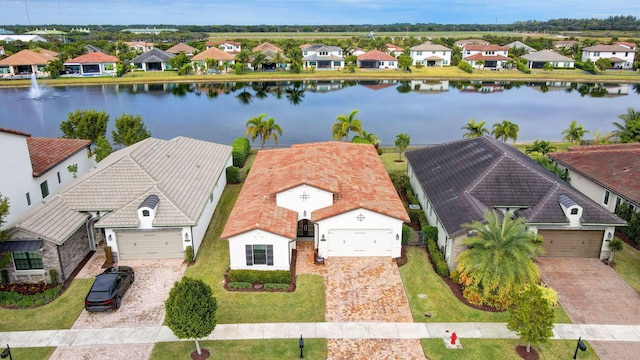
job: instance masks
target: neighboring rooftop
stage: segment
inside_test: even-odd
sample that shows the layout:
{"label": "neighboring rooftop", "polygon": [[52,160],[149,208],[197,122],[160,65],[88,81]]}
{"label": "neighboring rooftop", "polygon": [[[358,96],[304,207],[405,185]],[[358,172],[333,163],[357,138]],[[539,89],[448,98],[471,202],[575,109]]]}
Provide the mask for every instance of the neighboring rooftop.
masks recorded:
{"label": "neighboring rooftop", "polygon": [[145,63],[162,62],[166,62],[170,59],[177,56],[169,53],[157,48],[154,48],[130,60],[130,63]]}
{"label": "neighboring rooftop", "polygon": [[211,59],[219,61],[231,61],[235,59],[233,55],[218,48],[214,46],[195,55],[190,59],[193,61],[204,61],[207,59]]}
{"label": "neighboring rooftop", "polygon": [[522,58],[534,62],[576,62],[573,59],[563,56],[551,50],[543,50],[535,52],[529,54],[523,55]]}
{"label": "neighboring rooftop", "polygon": [[33,176],[38,177],[76,153],[90,146],[91,142],[90,140],[51,138],[29,137],[26,139],[31,160]]}
{"label": "neighboring rooftop", "polygon": [[197,51],[197,49],[187,44],[183,43],[179,43],[166,50],[166,52],[174,54],[184,53],[187,54],[192,54]]}
{"label": "neighboring rooftop", "polygon": [[397,59],[393,56],[383,52],[379,50],[372,50],[364,54],[360,55],[357,57],[358,61],[397,61]]}
{"label": "neighboring rooftop", "polygon": [[4,66],[25,65],[47,65],[49,61],[55,59],[55,57],[51,55],[45,53],[41,53],[30,50],[23,50],[19,52],[0,61],[0,65]]}
{"label": "neighboring rooftop", "polygon": [[91,52],[66,61],[65,63],[81,63],[79,64],[88,63],[116,63],[120,61],[118,57],[106,54],[102,52]]}

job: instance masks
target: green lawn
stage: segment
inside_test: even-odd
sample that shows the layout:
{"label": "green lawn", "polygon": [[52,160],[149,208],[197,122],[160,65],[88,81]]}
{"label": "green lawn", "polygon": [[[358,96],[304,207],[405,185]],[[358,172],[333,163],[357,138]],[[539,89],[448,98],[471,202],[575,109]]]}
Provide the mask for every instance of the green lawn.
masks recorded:
{"label": "green lawn", "polygon": [[[272,360],[289,359],[295,359],[299,358],[300,350],[298,346],[298,339],[271,339],[267,340],[246,340],[224,341],[200,341],[200,345],[202,349],[208,349],[212,355],[209,359],[241,360],[250,359]],[[151,356],[151,360],[161,360],[188,359],[190,353],[196,349],[194,341],[186,341],[184,342],[177,342],[157,343],[154,347]],[[325,359],[327,356],[327,341],[324,339],[304,339],[304,359]]]}
{"label": "green lawn", "polygon": [[[470,359],[488,359],[517,360],[521,359],[515,351],[515,347],[519,345],[525,345],[520,340],[502,339],[462,339],[461,342],[463,349],[446,349],[443,339],[422,339],[421,343],[426,356],[429,359],[447,360]],[[537,349],[541,360],[564,359],[571,359],[575,350],[576,344],[576,340],[550,340]],[[583,360],[590,359],[594,360],[599,358],[586,341],[584,341],[587,346],[587,351],[578,353],[578,358]]]}
{"label": "green lawn", "polygon": [[52,302],[41,307],[17,310],[0,308],[0,331],[4,332],[9,331],[44,330],[53,329],[69,329],[73,324],[81,312],[84,311],[84,299],[93,282],[93,279],[76,279],[71,284],[67,290],[58,298]]}
{"label": "green lawn", "polygon": [[623,250],[618,252],[614,255],[613,263],[614,263],[616,272],[632,287],[640,294],[640,251],[637,250],[626,244],[624,244]]}
{"label": "green lawn", "polygon": [[[49,359],[52,354],[56,348],[54,347],[37,347],[33,348],[11,348],[11,353],[13,358],[17,360],[44,360]],[[6,344],[0,344],[0,350],[6,348]]]}
{"label": "green lawn", "polygon": [[[409,301],[410,308],[415,322],[507,322],[507,312],[488,312],[474,309],[459,301],[446,284],[433,270],[425,251],[420,248],[410,247],[407,252],[408,263],[400,268],[400,271]],[[560,305],[555,312],[555,323],[572,323]],[[426,299],[418,297],[418,294],[428,295]],[[431,318],[426,317],[425,313],[432,314]]]}
{"label": "green lawn", "polygon": [[224,191],[204,240],[200,248],[196,264],[187,268],[185,275],[194,278],[201,279],[211,286],[218,303],[217,316],[218,323],[255,323],[278,322],[324,322],[325,305],[324,282],[323,277],[318,275],[300,275],[297,279],[297,288],[295,292],[289,293],[255,293],[229,292],[222,287],[223,273],[229,268],[229,255],[228,242],[220,239],[221,232],[241,189],[242,185],[228,185]]}
{"label": "green lawn", "polygon": [[386,152],[381,155],[381,159],[388,173],[395,171],[407,171],[407,163],[406,158],[402,155],[402,162],[398,162],[399,158],[398,152],[392,153],[394,152]]}

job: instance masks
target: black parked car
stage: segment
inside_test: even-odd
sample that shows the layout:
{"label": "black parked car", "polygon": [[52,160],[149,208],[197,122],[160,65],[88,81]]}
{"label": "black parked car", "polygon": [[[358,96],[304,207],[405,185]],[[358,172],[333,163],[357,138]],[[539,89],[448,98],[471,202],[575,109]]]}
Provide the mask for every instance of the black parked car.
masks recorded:
{"label": "black parked car", "polygon": [[108,268],[101,274],[97,276],[88,294],[85,299],[85,310],[92,312],[105,311],[119,308],[121,304],[121,299],[129,287],[134,281],[135,277],[133,268],[126,266],[118,266]]}

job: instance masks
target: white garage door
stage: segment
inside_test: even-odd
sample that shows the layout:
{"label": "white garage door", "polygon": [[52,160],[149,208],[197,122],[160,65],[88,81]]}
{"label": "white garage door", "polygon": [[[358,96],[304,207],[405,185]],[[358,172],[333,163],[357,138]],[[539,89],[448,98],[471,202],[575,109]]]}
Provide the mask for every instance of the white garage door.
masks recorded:
{"label": "white garage door", "polygon": [[140,231],[116,232],[119,253],[118,254],[119,259],[127,260],[136,259],[150,259],[179,258],[184,257],[184,252],[182,246],[181,229],[170,229],[166,230]]}
{"label": "white garage door", "polygon": [[335,229],[327,231],[329,235],[328,242],[328,257],[343,256],[351,257],[364,256],[391,256],[391,240],[393,236],[391,231],[387,229],[355,230],[354,229]]}

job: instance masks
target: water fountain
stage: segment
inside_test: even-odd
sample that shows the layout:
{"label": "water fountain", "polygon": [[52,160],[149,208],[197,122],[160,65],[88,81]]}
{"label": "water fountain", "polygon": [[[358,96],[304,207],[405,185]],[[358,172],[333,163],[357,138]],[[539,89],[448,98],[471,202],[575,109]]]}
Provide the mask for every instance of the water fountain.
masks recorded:
{"label": "water fountain", "polygon": [[34,72],[32,72],[31,75],[31,83],[29,93],[29,98],[34,99],[43,99],[44,95],[49,92],[49,88],[43,85],[38,84],[36,76]]}

